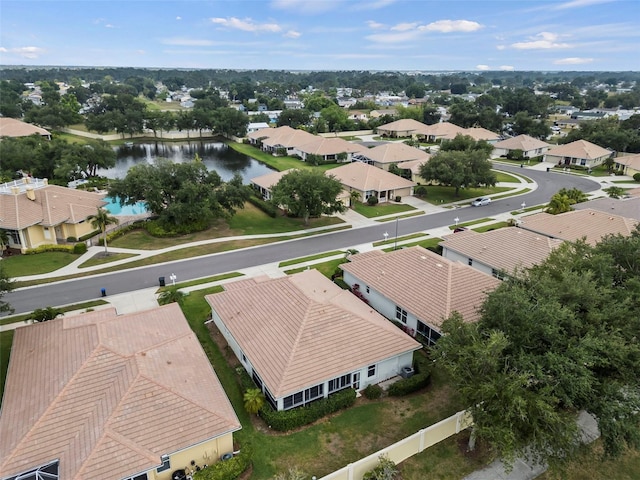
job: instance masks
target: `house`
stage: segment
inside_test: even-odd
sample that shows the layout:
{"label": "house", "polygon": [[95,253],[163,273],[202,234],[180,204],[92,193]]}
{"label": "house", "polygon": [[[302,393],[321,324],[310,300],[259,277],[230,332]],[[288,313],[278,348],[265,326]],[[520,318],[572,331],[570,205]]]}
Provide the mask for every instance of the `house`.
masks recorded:
{"label": "house", "polygon": [[615,168],[623,174],[628,175],[632,177],[636,174],[640,173],[640,154],[630,155],[620,156],[614,159],[615,164]]}
{"label": "house", "polygon": [[403,325],[406,331],[413,336],[419,334],[426,343],[434,344],[441,335],[441,326],[443,321],[456,311],[468,322],[476,321],[479,317],[478,309],[484,300],[486,293],[497,287],[500,281],[465,264],[449,260],[419,246],[386,252],[376,250],[351,256],[350,262],[340,265],[344,273],[344,281],[361,296],[364,301],[387,318],[398,322]]}
{"label": "house", "polygon": [[49,141],[51,138],[51,133],[43,128],[15,119],[6,117],[0,117],[0,138],[7,137],[23,137],[33,135],[39,135],[48,139]]}
{"label": "house", "polygon": [[369,149],[362,149],[362,151],[353,155],[352,159],[366,163],[382,169],[388,171],[392,163],[397,165],[403,162],[418,160],[425,161],[431,156],[423,150],[405,144],[400,142],[388,142]]}
{"label": "house", "polygon": [[487,129],[479,127],[473,127],[465,129],[464,135],[470,136],[472,138],[476,141],[484,140],[491,144],[495,144],[497,142],[501,140],[501,136],[498,134]]}
{"label": "house", "polygon": [[428,154],[428,156],[424,159],[407,161],[399,163],[397,166],[402,172],[402,177],[409,179],[414,182],[418,184],[424,184],[428,183],[420,174],[421,168],[424,164],[428,162],[432,155]]}
{"label": "house", "polygon": [[410,119],[403,119],[379,126],[376,130],[379,135],[395,138],[421,136],[423,136],[427,125],[416,120]]}
{"label": "house", "polygon": [[573,142],[555,147],[548,150],[544,155],[543,161],[568,166],[577,165],[589,168],[593,168],[601,164],[608,158],[613,156],[614,152],[584,140],[578,140]]}
{"label": "house", "polygon": [[398,114],[397,109],[393,108],[391,109],[380,109],[372,110],[369,114],[370,118],[375,119],[387,115],[391,117],[394,117]]}
{"label": "house", "polygon": [[310,154],[320,158],[324,162],[350,162],[353,155],[368,148],[361,145],[349,142],[339,137],[329,137],[314,136],[304,143],[296,146],[292,150],[292,155],[298,155],[302,160],[307,161]]}
{"label": "house", "polygon": [[269,124],[265,122],[250,122],[247,127],[247,133],[257,132],[258,131],[262,129],[269,128]]}
{"label": "house", "polygon": [[441,122],[435,124],[426,126],[426,129],[420,133],[427,142],[434,143],[444,140],[453,140],[458,135],[467,135],[467,130],[449,122]]}
{"label": "house", "polygon": [[316,136],[305,131],[296,129],[287,126],[283,126],[267,130],[265,129],[261,130],[248,135],[249,140],[261,143],[262,150],[274,154],[278,154],[286,152],[286,155],[294,154],[295,147],[314,140]]}
{"label": "house", "polygon": [[522,151],[523,157],[530,159],[542,155],[548,151],[551,145],[545,142],[530,136],[523,134],[500,141],[494,144],[493,156],[498,157],[506,157],[515,151]]}
{"label": "house", "polygon": [[609,214],[613,214],[640,221],[640,197],[631,196],[627,198],[616,199],[608,197],[602,197],[592,200],[575,204],[571,206],[576,210],[592,209]]}
{"label": "house", "polygon": [[339,287],[316,270],[312,269],[281,278],[253,278],[225,284],[225,292],[205,296],[212,309],[212,319],[233,352],[273,407],[278,410],[285,410],[304,405],[346,388],[362,389],[398,375],[404,367],[411,367],[413,352],[421,348],[419,344],[388,322],[370,307],[350,292]]}
{"label": "house", "polygon": [[47,184],[47,179],[24,178],[0,185],[0,229],[5,230],[9,238],[8,248],[20,249],[23,253],[28,249],[47,244],[58,244],[70,237],[79,238],[95,230],[86,220],[87,216],[95,214],[99,208],[106,204],[101,194]]}
{"label": "house", "polygon": [[591,209],[584,209],[554,215],[547,213],[540,213],[522,217],[519,227],[539,234],[568,241],[576,241],[584,238],[589,245],[596,245],[605,235],[620,234],[628,237],[640,221],[610,213]]}
{"label": "house", "polygon": [[263,200],[267,201],[271,199],[271,191],[273,187],[280,181],[283,176],[295,169],[288,169],[283,171],[276,171],[257,177],[255,177],[250,180],[252,186],[261,196]]}
{"label": "house", "polygon": [[394,197],[403,197],[413,195],[413,188],[416,184],[411,181],[383,170],[362,162],[354,162],[330,170],[327,173],[333,176],[342,183],[344,189],[348,192],[355,191],[359,192],[361,201],[365,202],[369,197],[373,196],[377,197],[379,202],[385,202],[396,199]]}
{"label": "house", "polygon": [[481,233],[470,230],[455,233],[444,237],[444,241],[439,244],[443,249],[442,256],[450,260],[465,263],[484,273],[502,279],[504,274],[512,274],[516,269],[529,268],[545,260],[553,250],[559,246],[563,241],[514,227],[507,227]]}
{"label": "house", "polygon": [[204,351],[176,303],[146,311],[121,315],[111,308],[30,325],[15,330],[0,417],[0,470],[4,479],[170,480],[174,471],[190,466],[192,460],[198,467],[213,463],[233,450],[233,433],[242,427]]}

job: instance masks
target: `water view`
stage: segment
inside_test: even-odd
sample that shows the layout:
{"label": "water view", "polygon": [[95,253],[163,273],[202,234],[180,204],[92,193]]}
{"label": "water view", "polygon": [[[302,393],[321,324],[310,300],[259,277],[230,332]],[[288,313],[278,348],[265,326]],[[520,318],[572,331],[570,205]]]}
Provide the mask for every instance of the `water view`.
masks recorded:
{"label": "water view", "polygon": [[113,178],[124,178],[129,168],[142,163],[154,164],[157,159],[164,158],[179,163],[192,161],[197,153],[209,170],[215,170],[225,182],[230,180],[235,173],[239,173],[245,184],[250,184],[250,179],[273,171],[271,168],[250,157],[235,151],[222,142],[206,141],[192,141],[188,142],[174,142],[168,143],[154,142],[118,147],[116,164],[113,168],[100,170],[98,174]]}

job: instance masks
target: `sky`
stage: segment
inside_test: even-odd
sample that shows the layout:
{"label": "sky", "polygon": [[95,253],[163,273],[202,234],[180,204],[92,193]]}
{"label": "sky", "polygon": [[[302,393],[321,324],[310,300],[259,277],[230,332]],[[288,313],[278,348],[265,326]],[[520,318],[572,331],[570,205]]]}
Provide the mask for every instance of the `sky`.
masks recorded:
{"label": "sky", "polygon": [[181,1],[145,0],[76,1],[0,0],[0,65],[110,66],[115,67],[242,69],[305,70],[485,71],[491,70],[535,71],[640,71],[640,0],[503,0],[499,1],[359,0],[185,0]]}

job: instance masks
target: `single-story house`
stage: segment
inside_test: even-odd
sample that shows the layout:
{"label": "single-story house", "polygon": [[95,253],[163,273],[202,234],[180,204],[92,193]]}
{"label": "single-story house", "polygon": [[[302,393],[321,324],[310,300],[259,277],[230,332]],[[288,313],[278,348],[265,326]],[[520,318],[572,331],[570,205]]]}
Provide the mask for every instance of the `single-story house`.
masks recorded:
{"label": "single-story house", "polygon": [[452,261],[463,262],[484,273],[502,279],[505,274],[509,275],[517,269],[528,268],[545,260],[553,250],[563,243],[563,240],[554,239],[532,232],[514,227],[507,227],[481,233],[470,230],[454,233],[443,237],[444,241],[439,244],[443,249],[442,256]]}
{"label": "single-story house", "polygon": [[281,278],[253,278],[225,284],[225,291],[205,296],[212,309],[212,319],[231,349],[273,407],[278,410],[285,410],[304,405],[346,388],[362,389],[398,375],[404,367],[412,366],[413,353],[422,346],[386,320],[352,293],[339,287],[316,270],[312,269]]}
{"label": "single-story house", "polygon": [[276,171],[257,177],[250,179],[251,185],[255,190],[259,192],[263,200],[267,201],[271,199],[271,191],[274,185],[278,183],[284,175],[294,170],[295,169],[289,169],[282,171]]}
{"label": "single-story house", "polygon": [[12,118],[4,117],[0,117],[0,138],[7,137],[23,137],[33,135],[39,135],[50,140],[51,138],[51,133],[43,128],[31,124]]}
{"label": "single-story house", "polygon": [[354,162],[329,170],[327,173],[333,176],[342,183],[344,189],[348,192],[356,191],[360,193],[360,199],[363,203],[371,196],[377,197],[379,202],[385,202],[396,199],[394,197],[403,197],[413,195],[413,188],[416,184],[414,182],[362,162]]}
{"label": "single-story house", "polygon": [[615,168],[623,174],[628,175],[633,177],[635,174],[640,173],[640,154],[636,154],[632,155],[628,155],[616,157],[614,161],[615,163]]}
{"label": "single-story house", "polygon": [[500,141],[494,144],[493,156],[498,157],[506,157],[511,152],[518,150],[522,151],[524,158],[531,158],[542,155],[548,151],[551,145],[543,141],[527,135],[522,134],[517,136]]}
{"label": "single-story house", "polygon": [[555,147],[548,150],[544,155],[543,161],[567,166],[576,165],[593,168],[601,164],[608,158],[613,156],[614,152],[584,140],[578,140],[573,142]]}
{"label": "single-story house", "polygon": [[270,129],[269,136],[261,140],[261,149],[276,155],[282,150],[286,152],[286,155],[294,155],[296,147],[303,144],[312,142],[318,137],[308,132],[297,129],[293,129],[287,126],[279,127],[278,128]]}
{"label": "single-story house", "polygon": [[397,109],[393,108],[391,109],[380,109],[372,110],[369,114],[370,118],[375,119],[375,118],[379,118],[386,115],[393,117],[394,117],[398,114]]}
{"label": "single-story house", "polygon": [[258,131],[267,128],[269,128],[269,124],[265,122],[250,122],[247,127],[247,133],[257,132]]}
{"label": "single-story house", "polygon": [[344,280],[362,299],[388,319],[398,321],[411,336],[421,335],[426,343],[433,344],[440,338],[442,322],[456,310],[468,322],[476,321],[479,317],[478,309],[484,300],[486,293],[497,287],[501,281],[473,268],[466,263],[454,262],[419,246],[385,252],[377,250],[351,256],[350,261],[339,266],[344,271]]}
{"label": "single-story house", "polygon": [[442,122],[431,125],[428,125],[420,134],[426,141],[432,143],[444,140],[453,140],[458,135],[467,135],[467,130],[452,123],[448,122]]}
{"label": "single-story house", "polygon": [[383,136],[395,138],[406,137],[423,136],[427,125],[414,119],[402,119],[380,126],[376,128],[377,133]]}
{"label": "single-story house", "polygon": [[349,142],[339,137],[330,137],[326,138],[321,136],[315,136],[304,143],[296,146],[292,149],[292,154],[300,156],[302,160],[307,161],[309,155],[315,155],[321,157],[323,161],[350,162],[353,155],[368,148],[361,145]]}
{"label": "single-story house", "polygon": [[629,196],[629,198],[616,199],[608,197],[602,197],[592,200],[575,204],[571,206],[576,210],[592,209],[609,214],[613,214],[632,219],[640,220],[640,196]]}
{"label": "single-story house", "polygon": [[640,221],[607,212],[590,209],[584,210],[577,210],[555,215],[544,212],[522,217],[518,227],[549,237],[570,241],[575,241],[585,238],[588,244],[594,245],[600,241],[604,236],[612,234],[620,234],[628,237]]}
{"label": "single-story house", "polygon": [[424,184],[428,183],[420,174],[421,166],[428,162],[432,155],[428,154],[428,155],[425,159],[402,162],[397,165],[399,169],[403,171],[402,177],[409,179],[414,182],[418,184]]}
{"label": "single-story house", "polygon": [[353,154],[352,159],[366,163],[382,169],[388,171],[390,166],[394,164],[398,165],[402,162],[420,160],[424,163],[431,156],[423,150],[405,144],[400,142],[390,142],[367,149],[363,149],[359,152]]}
{"label": "single-story house", "polygon": [[28,249],[47,244],[57,244],[71,237],[78,238],[95,230],[86,220],[87,216],[95,214],[99,208],[106,204],[101,194],[54,185],[49,185],[46,179],[24,178],[0,185],[0,229],[5,230],[9,238],[8,248],[20,249],[23,253]]}
{"label": "single-story house", "polygon": [[142,312],[119,315],[111,308],[30,325],[15,330],[0,417],[0,469],[3,479],[128,480],[170,480],[175,470],[215,463],[222,456],[233,452],[233,433],[242,427],[205,353],[176,303]]}
{"label": "single-story house", "polygon": [[500,135],[487,129],[479,127],[472,127],[466,129],[464,134],[471,137],[477,141],[484,140],[491,144],[495,144],[496,142],[500,141],[501,137]]}

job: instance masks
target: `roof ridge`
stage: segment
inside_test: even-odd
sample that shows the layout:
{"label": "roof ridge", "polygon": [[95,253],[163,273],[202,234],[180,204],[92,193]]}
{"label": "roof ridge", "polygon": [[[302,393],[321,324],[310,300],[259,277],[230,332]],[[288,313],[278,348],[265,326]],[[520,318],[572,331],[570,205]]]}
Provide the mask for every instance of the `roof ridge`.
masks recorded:
{"label": "roof ridge", "polygon": [[[301,341],[302,335],[309,320],[309,314],[313,307],[321,304],[311,299],[310,299],[306,306],[302,321],[297,331],[295,340],[292,345],[283,370],[283,374],[279,377],[281,382],[287,377],[287,372],[292,362],[295,357]],[[282,386],[278,385],[278,390]]]}
{"label": "roof ridge", "polygon": [[448,317],[451,313],[451,308],[452,286],[453,282],[452,282],[454,263],[449,261],[447,267],[448,272],[447,279],[446,295],[445,304],[445,311]]}

